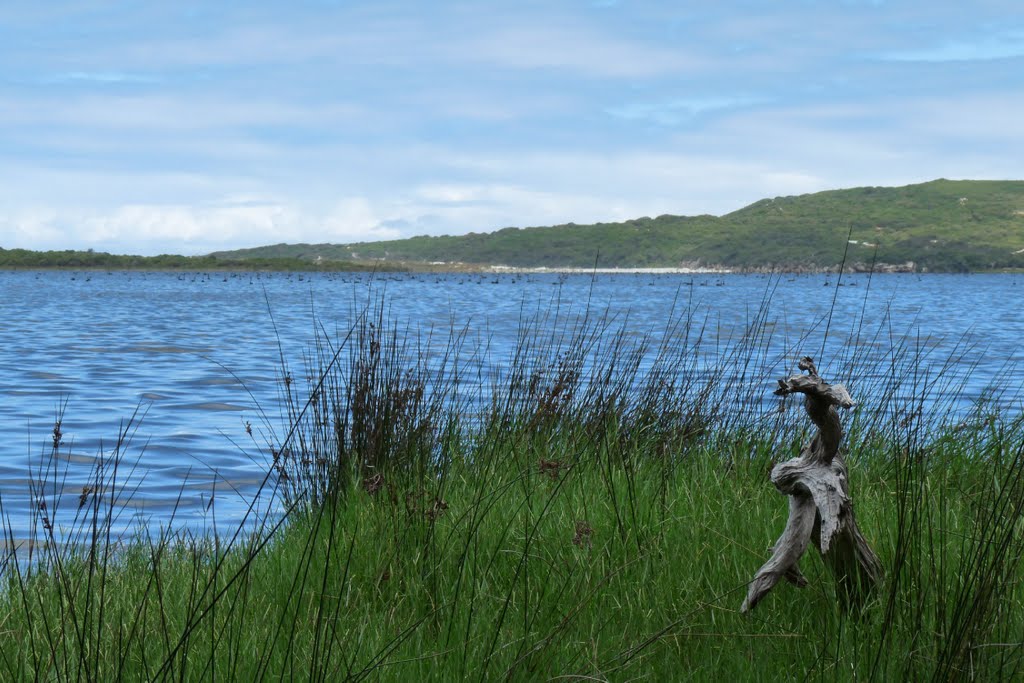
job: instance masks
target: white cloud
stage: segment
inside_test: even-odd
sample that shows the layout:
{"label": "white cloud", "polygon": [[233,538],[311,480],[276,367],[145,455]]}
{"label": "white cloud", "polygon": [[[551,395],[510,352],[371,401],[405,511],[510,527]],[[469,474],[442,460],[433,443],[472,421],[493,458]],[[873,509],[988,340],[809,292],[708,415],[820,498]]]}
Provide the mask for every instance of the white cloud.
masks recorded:
{"label": "white cloud", "polygon": [[930,47],[898,50],[885,53],[880,57],[885,60],[907,62],[934,62],[981,61],[1019,58],[1024,57],[1024,32],[1010,32],[994,35],[981,36],[971,41],[953,41]]}
{"label": "white cloud", "polygon": [[59,248],[62,239],[66,236],[62,230],[57,227],[58,213],[53,209],[46,207],[26,207],[19,209],[8,215],[0,215],[0,246],[7,248],[16,248],[20,247],[39,248],[34,245],[49,245],[53,248]]}
{"label": "white cloud", "polygon": [[400,236],[396,230],[383,227],[372,206],[363,198],[343,198],[319,211],[302,210],[291,204],[264,200],[256,196],[239,196],[214,204],[188,205],[162,204],[128,204],[104,211],[77,208],[28,210],[0,219],[0,243],[7,247],[29,246],[43,249],[86,248],[145,254],[168,253],[198,254],[220,249],[284,242],[345,242],[366,239],[384,239]]}
{"label": "white cloud", "polygon": [[[506,156],[499,170],[492,160],[461,157],[459,162],[479,173],[490,173],[520,180],[519,184],[461,185],[431,188],[437,197],[462,197],[469,203],[485,203],[515,216],[514,225],[610,221],[669,213],[678,214],[727,213],[766,196],[810,191],[828,188],[828,180],[806,166],[774,163],[761,156],[723,149],[717,152],[685,151],[627,151],[616,153],[580,152],[527,152]],[[507,220],[482,224],[484,230],[510,224]]]}
{"label": "white cloud", "polygon": [[94,71],[90,72],[78,71],[72,71],[42,77],[39,82],[46,84],[71,83],[79,82],[107,84],[151,84],[158,83],[160,79],[152,75],[114,71]]}
{"label": "white cloud", "polygon": [[[306,235],[313,234],[317,235],[316,241],[325,242],[348,242],[399,238],[401,234],[397,230],[381,225],[386,221],[395,219],[374,206],[368,199],[361,197],[353,197],[339,200],[331,207],[322,221],[322,228],[306,228]],[[389,207],[383,207],[386,212]]]}
{"label": "white cloud", "polygon": [[200,94],[174,93],[147,93],[128,95],[109,93],[102,95],[90,93],[78,96],[52,95],[1,100],[0,123],[7,125],[51,126],[60,129],[79,127],[126,133],[134,130],[176,132],[228,129],[237,130],[249,126],[289,126],[293,127],[347,125],[359,120],[366,122],[376,113],[358,105],[337,100],[323,104],[289,103],[265,96],[233,97],[204,92]]}
{"label": "white cloud", "polygon": [[676,98],[658,102],[633,102],[609,108],[608,113],[617,118],[634,121],[646,121],[665,126],[672,126],[685,123],[703,114],[730,111],[763,103],[764,99],[746,96],[713,95],[705,97]]}
{"label": "white cloud", "polygon": [[[915,6],[787,3],[693,8],[671,3],[624,3],[596,10],[591,3],[349,2],[332,5],[219,4],[114,3],[97,10],[94,3],[57,1],[16,7],[5,20],[13,29],[4,47],[5,77],[0,88],[0,246],[87,247],[144,252],[196,252],[285,241],[340,242],[520,226],[622,219],[662,213],[726,213],[763,197],[862,184],[903,184],[939,176],[1022,177],[1024,153],[1021,80],[1009,58],[1024,54],[1024,34],[1013,32],[1006,3],[930,6],[926,17]],[[970,66],[923,63],[971,58]]]}
{"label": "white cloud", "polygon": [[[242,68],[279,69],[300,75],[305,68],[355,74],[368,67],[389,67],[412,71],[457,67],[462,70],[473,64],[520,70],[552,69],[594,77],[626,78],[685,72],[703,61],[679,44],[655,45],[639,37],[630,38],[577,13],[552,7],[507,6],[466,3],[439,3],[421,6],[385,2],[318,9],[315,13],[296,5],[281,13],[254,8],[215,11],[212,16],[189,20],[184,12],[173,10],[174,4],[161,7],[141,5],[121,14],[125,27],[147,25],[147,31],[121,31],[113,41],[69,43],[67,55],[35,47],[35,63],[58,68],[53,77],[66,77],[71,72],[87,78],[105,74],[127,74],[136,69],[151,73]],[[40,23],[101,21],[66,9],[35,20]]]}
{"label": "white cloud", "polygon": [[541,69],[564,70],[590,77],[621,78],[647,77],[670,74],[682,75],[693,71],[705,64],[705,60],[689,53],[681,46],[666,47],[627,40],[610,33],[594,31],[578,24],[565,26],[538,24],[511,26],[487,32],[477,38],[455,46],[460,55],[470,56],[508,68],[535,70]]}
{"label": "white cloud", "polygon": [[290,217],[282,207],[275,205],[244,205],[208,207],[153,205],[128,205],[117,208],[113,213],[94,217],[84,222],[84,233],[94,242],[107,243],[130,238],[139,243],[158,243],[179,241],[187,245],[217,240],[234,241],[249,235],[272,235],[288,227]]}

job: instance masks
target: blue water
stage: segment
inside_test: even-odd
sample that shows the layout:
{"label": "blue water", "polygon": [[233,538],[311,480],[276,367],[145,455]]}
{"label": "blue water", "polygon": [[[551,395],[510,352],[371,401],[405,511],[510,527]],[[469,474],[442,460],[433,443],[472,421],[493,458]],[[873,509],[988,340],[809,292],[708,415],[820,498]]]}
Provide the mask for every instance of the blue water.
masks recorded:
{"label": "blue water", "polygon": [[[1024,364],[1024,275],[851,275],[769,276],[759,275],[580,275],[206,274],[0,271],[0,425],[0,494],[7,521],[17,538],[31,535],[29,510],[42,498],[31,494],[32,481],[49,479],[50,504],[63,506],[57,519],[71,519],[97,458],[110,455],[127,424],[130,428],[118,479],[126,485],[118,526],[182,524],[198,529],[237,526],[268,469],[268,445],[285,431],[280,397],[283,355],[291,372],[302,375],[302,358],[320,330],[345,331],[366,303],[384,297],[393,317],[423,337],[434,328],[436,343],[446,346],[451,327],[469,329],[468,345],[488,345],[481,376],[499,378],[523,318],[557,307],[564,319],[589,309],[614,316],[613,330],[624,325],[635,336],[665,331],[667,317],[687,313],[705,329],[703,352],[712,357],[745,334],[766,299],[771,301],[761,329],[766,351],[742,377],[748,388],[769,395],[775,378],[788,374],[801,354],[816,356],[824,377],[843,376],[856,399],[859,385],[885,375],[894,345],[911,344],[925,360],[921,372],[944,376],[958,390],[957,409],[965,412],[999,380],[1017,386],[1002,401],[1018,411]],[[56,415],[63,413],[57,461],[49,458]],[[857,349],[857,372],[850,377],[835,359],[851,360],[851,349]],[[57,471],[43,477],[40,462]]]}

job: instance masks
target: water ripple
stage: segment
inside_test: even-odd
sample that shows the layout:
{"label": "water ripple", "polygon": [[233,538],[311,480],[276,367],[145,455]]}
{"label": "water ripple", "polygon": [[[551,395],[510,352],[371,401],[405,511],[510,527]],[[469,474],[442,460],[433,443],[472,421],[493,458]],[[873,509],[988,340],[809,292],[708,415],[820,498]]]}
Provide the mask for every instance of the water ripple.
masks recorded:
{"label": "water ripple", "polygon": [[[743,335],[765,297],[772,300],[764,355],[737,385],[769,392],[774,377],[791,369],[798,351],[821,357],[822,374],[838,374],[828,363],[856,351],[860,365],[850,390],[884,382],[893,345],[903,343],[923,357],[921,371],[962,385],[962,404],[983,398],[1007,364],[1024,362],[1019,295],[1024,275],[845,276],[830,319],[832,276],[799,276],[773,280],[760,275],[476,275],[256,274],[233,277],[168,273],[94,273],[90,279],[69,272],[0,272],[3,323],[0,330],[0,421],[8,430],[0,444],[0,494],[17,536],[29,534],[31,511],[39,509],[31,488],[41,479],[63,482],[54,497],[64,512],[75,510],[97,464],[110,462],[115,448],[122,459],[119,482],[139,519],[125,513],[120,525],[182,523],[203,529],[212,520],[241,520],[266,475],[269,458],[266,429],[284,430],[280,400],[281,354],[298,381],[304,376],[304,355],[320,329],[344,334],[357,312],[386,293],[393,317],[407,323],[411,335],[436,335],[441,348],[426,346],[423,352],[439,360],[451,329],[468,329],[467,349],[488,351],[464,358],[462,390],[474,395],[501,378],[523,320],[539,314],[566,321],[588,307],[623,324],[631,340],[664,333],[669,311],[689,312],[705,334],[704,364],[721,362],[714,352]],[[50,460],[55,417],[66,403],[57,457]],[[677,333],[668,343],[693,343]],[[829,319],[829,336],[822,350],[822,338]]]}

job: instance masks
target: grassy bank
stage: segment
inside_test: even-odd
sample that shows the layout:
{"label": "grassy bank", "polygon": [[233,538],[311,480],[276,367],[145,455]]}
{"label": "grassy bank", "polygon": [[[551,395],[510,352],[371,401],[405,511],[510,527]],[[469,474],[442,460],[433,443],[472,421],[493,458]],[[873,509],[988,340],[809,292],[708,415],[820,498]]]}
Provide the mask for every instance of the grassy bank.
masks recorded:
{"label": "grassy bank", "polygon": [[701,329],[683,315],[664,346],[635,340],[601,318],[524,321],[519,345],[497,382],[480,382],[479,347],[455,332],[442,352],[428,354],[426,340],[376,310],[338,340],[323,340],[310,356],[310,384],[282,381],[287,430],[276,439],[267,486],[278,486],[290,514],[265,521],[244,537],[197,538],[168,532],[121,547],[105,533],[115,505],[116,471],[97,472],[96,490],[82,493],[76,544],[56,545],[43,510],[32,561],[8,551],[0,609],[5,637],[0,643],[0,677],[105,680],[415,679],[704,680],[731,675],[736,680],[1011,680],[1024,668],[1024,598],[1020,562],[1024,545],[1024,420],[988,408],[948,421],[915,411],[925,394],[949,388],[920,381],[897,352],[889,381],[863,390],[872,400],[847,419],[851,487],[861,528],[882,559],[886,578],[861,614],[844,614],[836,605],[833,579],[813,550],[802,564],[810,584],[804,591],[782,584],[750,615],[738,614],[747,586],[784,524],[787,504],[767,480],[773,462],[794,456],[810,430],[798,403],[738,411],[739,385],[768,393],[775,377],[751,382],[743,370],[765,346],[759,322],[716,367],[698,366]]}

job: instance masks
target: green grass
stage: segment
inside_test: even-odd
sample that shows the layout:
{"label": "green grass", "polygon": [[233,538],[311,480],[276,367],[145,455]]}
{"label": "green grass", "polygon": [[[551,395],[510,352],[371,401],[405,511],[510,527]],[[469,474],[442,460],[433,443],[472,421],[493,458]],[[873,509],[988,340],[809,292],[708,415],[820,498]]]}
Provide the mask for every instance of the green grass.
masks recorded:
{"label": "green grass", "polygon": [[[765,340],[747,335],[720,369],[697,375],[675,372],[692,362],[698,341],[673,348],[633,346],[606,321],[591,316],[560,326],[544,320],[524,322],[521,342],[498,389],[471,403],[450,388],[471,376],[463,361],[479,351],[454,334],[445,363],[427,362],[411,337],[380,312],[362,317],[348,336],[313,352],[314,379],[307,391],[283,382],[289,429],[277,444],[270,484],[280,485],[291,512],[282,520],[269,519],[244,537],[199,538],[176,532],[119,546],[104,533],[117,485],[115,470],[97,471],[96,490],[78,510],[76,543],[52,544],[43,511],[31,562],[8,551],[0,600],[0,678],[72,680],[498,680],[1013,680],[1024,671],[1024,591],[1020,563],[1024,547],[1024,419],[980,407],[975,414],[951,424],[908,413],[878,386],[848,422],[847,456],[858,522],[885,567],[885,578],[860,614],[845,614],[837,605],[833,579],[812,549],[803,562],[808,588],[780,585],[749,615],[738,613],[747,586],[784,524],[788,505],[767,479],[772,463],[794,456],[809,435],[802,411],[740,413],[727,409],[736,394],[728,381]],[[901,396],[936,390],[933,385],[903,387]],[[909,365],[893,368],[914,385]]]}
{"label": "green grass", "polygon": [[[759,443],[752,459],[746,442],[726,439],[697,448],[669,467],[641,452],[584,451],[579,440],[545,439],[546,447],[505,445],[488,465],[458,460],[440,477],[409,487],[385,483],[374,495],[355,485],[338,501],[299,514],[254,558],[250,542],[226,553],[203,541],[133,546],[104,568],[82,559],[17,582],[9,570],[0,668],[9,678],[176,679],[299,677],[450,680],[454,678],[533,680],[575,675],[606,679],[706,680],[718,676],[786,680],[810,673],[832,680],[948,677],[1007,681],[1023,664],[1024,594],[1016,570],[998,586],[969,586],[972,553],[980,551],[987,510],[1010,466],[970,460],[976,453],[968,441],[954,443],[927,472],[910,473],[878,451],[851,453],[857,513],[887,570],[887,582],[858,620],[838,611],[830,575],[816,556],[803,563],[812,585],[803,591],[780,585],[750,617],[738,614],[746,585],[784,523],[786,503],[766,482],[771,450]],[[906,486],[924,488],[909,557],[901,557],[900,504],[917,493]],[[574,463],[556,472],[539,470],[541,459]],[[975,618],[957,614],[992,591]],[[967,629],[962,641],[951,654],[950,633],[957,626]],[[636,467],[623,466],[622,457],[636,457]],[[1019,556],[1019,510],[1014,552]]]}

